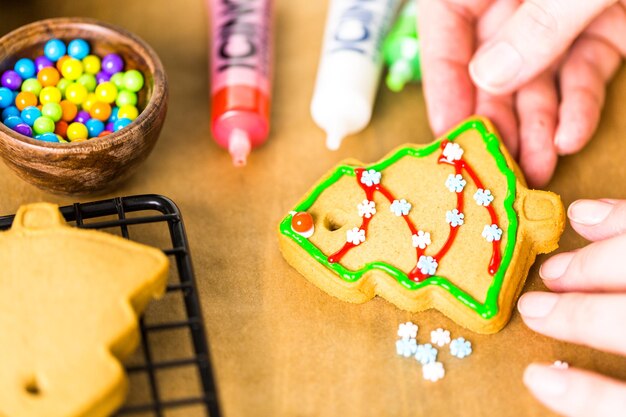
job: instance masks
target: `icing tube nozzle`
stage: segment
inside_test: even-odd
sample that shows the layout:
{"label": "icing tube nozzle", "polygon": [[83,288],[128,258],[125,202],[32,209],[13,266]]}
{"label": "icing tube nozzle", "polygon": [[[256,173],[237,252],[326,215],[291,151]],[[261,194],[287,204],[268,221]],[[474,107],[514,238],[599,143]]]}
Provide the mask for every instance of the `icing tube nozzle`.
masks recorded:
{"label": "icing tube nozzle", "polygon": [[233,161],[233,165],[236,167],[241,167],[246,165],[248,155],[250,154],[251,148],[251,143],[249,135],[247,132],[241,129],[233,129],[230,135],[229,140],[229,144],[228,149]]}
{"label": "icing tube nozzle", "polygon": [[342,133],[337,131],[327,131],[326,145],[329,150],[334,150],[332,151],[338,150],[346,135]]}
{"label": "icing tube nozzle", "polygon": [[391,91],[397,92],[401,91],[406,84],[413,78],[413,72],[411,67],[409,63],[405,60],[399,60],[394,62],[389,69],[386,80],[386,84]]}

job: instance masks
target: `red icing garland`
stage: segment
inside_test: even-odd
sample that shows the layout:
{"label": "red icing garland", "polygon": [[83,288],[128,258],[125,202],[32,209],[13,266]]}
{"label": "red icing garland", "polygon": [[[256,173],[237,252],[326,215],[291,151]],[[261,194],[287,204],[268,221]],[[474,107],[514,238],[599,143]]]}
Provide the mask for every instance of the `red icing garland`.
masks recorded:
{"label": "red icing garland", "polygon": [[[372,201],[375,192],[377,191],[384,195],[391,204],[396,199],[395,196],[381,184],[375,184],[371,186],[362,183],[361,178],[366,169],[358,168],[355,171],[357,182],[366,194],[367,200]],[[479,178],[469,164],[462,159],[451,161],[444,157],[443,152],[437,163],[446,163],[455,167],[455,175],[460,174],[465,170],[478,189],[485,189]],[[450,232],[446,241],[441,249],[432,258],[439,264],[452,246],[457,235],[460,226],[454,226],[450,225]],[[488,271],[491,275],[495,275],[501,264],[501,240],[495,240],[492,242],[493,248],[493,252]],[[350,242],[346,242],[342,248],[327,258],[330,263],[339,262],[350,250],[357,246]],[[417,266],[407,276],[414,281],[419,282],[429,277],[422,273]],[[464,206],[464,192],[457,192],[457,203],[455,207],[461,214]],[[413,236],[418,233],[417,229],[408,215],[402,215]],[[498,220],[497,215],[490,203],[486,208],[490,216],[492,224],[498,225]],[[365,231],[367,236],[368,226],[373,216],[368,217],[364,217],[360,229]],[[417,246],[416,251],[416,257],[418,261],[425,253],[425,249],[421,249]],[[445,140],[441,142],[441,149],[445,148],[449,141]]]}

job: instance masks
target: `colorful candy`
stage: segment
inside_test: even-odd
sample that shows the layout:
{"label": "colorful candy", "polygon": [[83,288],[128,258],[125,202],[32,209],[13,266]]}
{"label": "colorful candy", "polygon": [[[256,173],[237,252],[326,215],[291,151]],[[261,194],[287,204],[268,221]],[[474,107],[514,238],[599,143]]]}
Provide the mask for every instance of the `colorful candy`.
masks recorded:
{"label": "colorful candy", "polygon": [[93,138],[104,137],[125,128],[139,116],[138,97],[145,83],[143,73],[131,67],[125,71],[125,62],[119,54],[113,53],[101,57],[93,53],[90,44],[83,39],[74,39],[67,43],[60,39],[51,39],[43,46],[43,54],[32,58],[24,57],[17,60],[12,69],[0,73],[0,121],[18,133],[46,142],[61,143],[82,141]]}

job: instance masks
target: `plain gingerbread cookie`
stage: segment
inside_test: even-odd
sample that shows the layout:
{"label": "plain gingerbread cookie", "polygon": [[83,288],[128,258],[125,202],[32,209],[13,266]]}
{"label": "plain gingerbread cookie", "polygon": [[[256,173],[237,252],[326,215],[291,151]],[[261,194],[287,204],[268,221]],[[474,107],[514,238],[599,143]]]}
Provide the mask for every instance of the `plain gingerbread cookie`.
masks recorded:
{"label": "plain gingerbread cookie", "polygon": [[345,301],[362,303],[378,295],[402,309],[415,312],[435,308],[462,326],[479,333],[496,333],[507,323],[530,268],[538,253],[547,253],[556,249],[565,221],[564,209],[558,194],[528,190],[520,170],[508,153],[490,122],[482,118],[474,117],[464,122],[442,138],[427,146],[405,145],[395,150],[379,162],[369,165],[350,159],[329,172],[279,224],[279,244],[285,259],[307,279],[326,292]]}

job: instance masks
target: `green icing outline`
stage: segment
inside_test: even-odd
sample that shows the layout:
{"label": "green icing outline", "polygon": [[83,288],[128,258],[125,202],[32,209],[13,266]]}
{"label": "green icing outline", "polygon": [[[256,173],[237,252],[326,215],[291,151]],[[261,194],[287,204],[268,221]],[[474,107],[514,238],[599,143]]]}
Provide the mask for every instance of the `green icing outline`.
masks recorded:
{"label": "green icing outline", "polygon": [[[516,194],[516,176],[507,163],[506,159],[500,150],[500,142],[496,136],[490,132],[481,120],[469,120],[460,125],[444,138],[453,141],[467,130],[476,130],[481,136],[486,145],[488,152],[493,156],[500,171],[505,175],[507,183],[507,194],[503,202],[509,223],[507,231],[507,242],[502,259],[501,265],[488,290],[484,305],[446,278],[438,275],[432,276],[421,282],[417,283],[409,279],[406,273],[393,266],[383,262],[370,262],[357,271],[351,271],[339,263],[329,263],[326,255],[308,240],[291,229],[291,214],[287,215],[280,224],[280,232],[296,242],[315,259],[327,268],[333,271],[342,279],[347,282],[356,282],[371,270],[380,270],[385,272],[407,289],[412,291],[421,289],[429,285],[437,285],[452,294],[455,298],[485,319],[493,318],[499,312],[498,299],[505,275],[511,261],[514,250],[518,226],[517,215],[513,207]],[[355,176],[355,167],[340,164],[331,175],[316,186],[308,197],[294,208],[295,212],[306,211],[311,207],[323,191],[336,182],[344,175]],[[367,168],[382,171],[407,155],[419,158],[427,156],[438,150],[443,139],[439,139],[433,143],[419,149],[409,148],[403,148],[384,160]]]}

